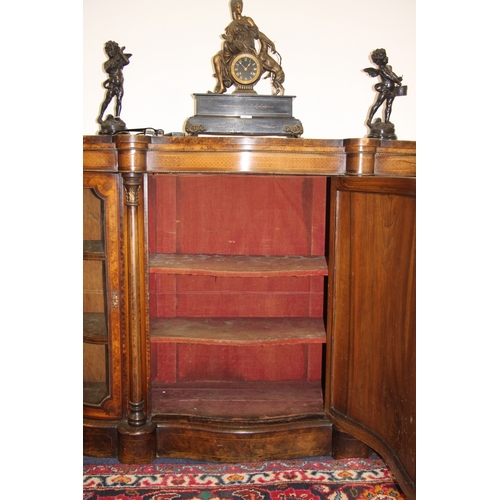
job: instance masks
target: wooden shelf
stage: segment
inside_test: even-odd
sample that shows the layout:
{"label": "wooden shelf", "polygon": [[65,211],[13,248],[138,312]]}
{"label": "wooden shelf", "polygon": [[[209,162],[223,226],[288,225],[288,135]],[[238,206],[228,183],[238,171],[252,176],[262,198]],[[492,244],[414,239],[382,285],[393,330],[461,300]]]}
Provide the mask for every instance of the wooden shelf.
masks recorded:
{"label": "wooden shelf", "polygon": [[271,344],[324,343],[326,339],[325,326],[322,318],[184,318],[151,318],[150,330],[152,342],[190,343],[203,344],[238,345]]}
{"label": "wooden shelf", "polygon": [[251,256],[229,255],[201,255],[179,254],[150,254],[149,269],[151,273],[181,275],[179,274],[194,275],[202,275],[234,277],[312,276],[328,276],[328,266],[324,256]]}
{"label": "wooden shelf", "polygon": [[323,394],[320,382],[288,381],[273,382],[267,381],[257,382],[206,382],[167,384],[155,384],[152,389],[152,413],[156,415],[155,420],[161,420],[161,414],[168,414],[202,416],[207,418],[248,419],[260,419],[301,415],[323,413]]}
{"label": "wooden shelf", "polygon": [[108,342],[107,325],[105,313],[87,313],[83,312],[83,341],[96,344],[105,344]]}

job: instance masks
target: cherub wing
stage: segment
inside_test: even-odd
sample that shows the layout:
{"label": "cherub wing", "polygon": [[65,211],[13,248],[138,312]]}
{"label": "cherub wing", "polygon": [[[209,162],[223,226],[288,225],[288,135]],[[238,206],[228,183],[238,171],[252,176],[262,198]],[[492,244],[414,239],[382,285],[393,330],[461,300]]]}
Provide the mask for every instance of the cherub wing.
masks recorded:
{"label": "cherub wing", "polygon": [[364,69],[364,71],[368,73],[371,77],[374,77],[379,76],[380,73],[379,70],[376,69],[372,67],[369,67]]}

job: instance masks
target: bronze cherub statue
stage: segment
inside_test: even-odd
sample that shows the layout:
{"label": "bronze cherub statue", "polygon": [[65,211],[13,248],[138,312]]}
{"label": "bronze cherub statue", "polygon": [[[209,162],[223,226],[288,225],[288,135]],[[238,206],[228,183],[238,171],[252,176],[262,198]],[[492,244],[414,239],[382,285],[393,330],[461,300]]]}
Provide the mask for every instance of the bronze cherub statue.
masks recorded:
{"label": "bronze cherub statue", "polygon": [[[248,53],[257,57],[262,67],[262,75],[267,72],[266,78],[271,78],[272,91],[274,95],[284,95],[283,83],[286,76],[281,66],[281,58],[276,50],[275,44],[263,33],[257,27],[252,18],[242,15],[243,5],[242,0],[231,0],[231,8],[233,20],[226,28],[222,36],[224,40],[222,49],[212,58],[217,82],[214,93],[223,95],[233,83],[230,66],[233,59],[240,53]],[[269,49],[280,58],[280,64],[269,54]],[[257,39],[261,45],[258,54],[255,45]]]}
{"label": "bronze cherub statue", "polygon": [[[126,125],[120,117],[122,105],[122,100],[124,92],[123,84],[124,80],[123,75],[123,67],[129,64],[129,61],[132,54],[124,53],[125,47],[120,47],[115,41],[108,41],[105,45],[105,49],[108,59],[104,64],[104,69],[108,75],[108,79],[102,84],[106,90],[105,98],[101,106],[99,115],[96,121],[102,126],[98,134],[112,134],[120,130],[126,129]],[[115,109],[115,116],[109,114],[103,122],[103,114],[113,98],[116,98]]]}
{"label": "bronze cherub statue", "polygon": [[[375,84],[375,89],[378,93],[377,99],[371,108],[368,119],[366,123],[370,130],[368,138],[397,139],[394,126],[390,121],[393,101],[396,96],[404,96],[407,92],[407,86],[401,86],[403,78],[396,75],[388,63],[388,58],[385,49],[381,48],[372,52],[371,59],[379,68],[366,68],[363,70],[372,77],[380,77],[382,82]],[[385,101],[385,108],[384,115],[385,123],[378,117],[373,123],[373,118],[376,112]]]}

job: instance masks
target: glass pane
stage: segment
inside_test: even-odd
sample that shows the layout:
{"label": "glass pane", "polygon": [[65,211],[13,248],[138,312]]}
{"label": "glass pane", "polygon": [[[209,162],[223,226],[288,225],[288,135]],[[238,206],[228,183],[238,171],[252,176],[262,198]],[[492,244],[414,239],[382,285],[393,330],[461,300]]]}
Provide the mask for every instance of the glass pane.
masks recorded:
{"label": "glass pane", "polygon": [[103,237],[104,231],[103,216],[104,212],[103,207],[103,200],[99,198],[93,189],[88,188],[84,188],[83,193],[83,204],[84,208],[83,213],[83,229],[84,251],[86,251],[84,246],[96,247],[100,247],[100,251],[103,251]]}
{"label": "glass pane", "polygon": [[83,343],[83,364],[84,368],[83,387],[84,403],[98,405],[108,395],[107,372],[107,346],[97,344]]}
{"label": "glass pane", "polygon": [[106,300],[105,285],[105,261],[95,260],[84,260],[83,265],[83,311],[90,313],[105,313],[105,304]]}
{"label": "glass pane", "polygon": [[84,399],[84,404],[98,405],[109,395],[108,382],[108,324],[106,310],[106,256],[104,252],[104,202],[93,189],[84,188],[83,235],[84,239],[83,254],[83,336],[84,345],[83,350],[84,361],[83,365]]}

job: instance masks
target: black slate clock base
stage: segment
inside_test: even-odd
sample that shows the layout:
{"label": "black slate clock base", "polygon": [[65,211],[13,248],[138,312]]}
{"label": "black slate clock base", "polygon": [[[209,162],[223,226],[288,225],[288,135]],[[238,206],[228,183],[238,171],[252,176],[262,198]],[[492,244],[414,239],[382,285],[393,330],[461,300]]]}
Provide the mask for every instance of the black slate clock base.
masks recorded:
{"label": "black slate clock base", "polygon": [[190,135],[265,135],[295,137],[300,137],[304,131],[301,122],[292,116],[292,102],[295,96],[266,96],[250,94],[233,94],[229,95],[209,94],[194,94],[196,114],[185,122],[185,132]]}
{"label": "black slate clock base", "polygon": [[250,118],[228,117],[195,116],[186,121],[185,130],[188,135],[247,135],[301,137],[303,131],[302,125],[299,120],[292,118]]}

